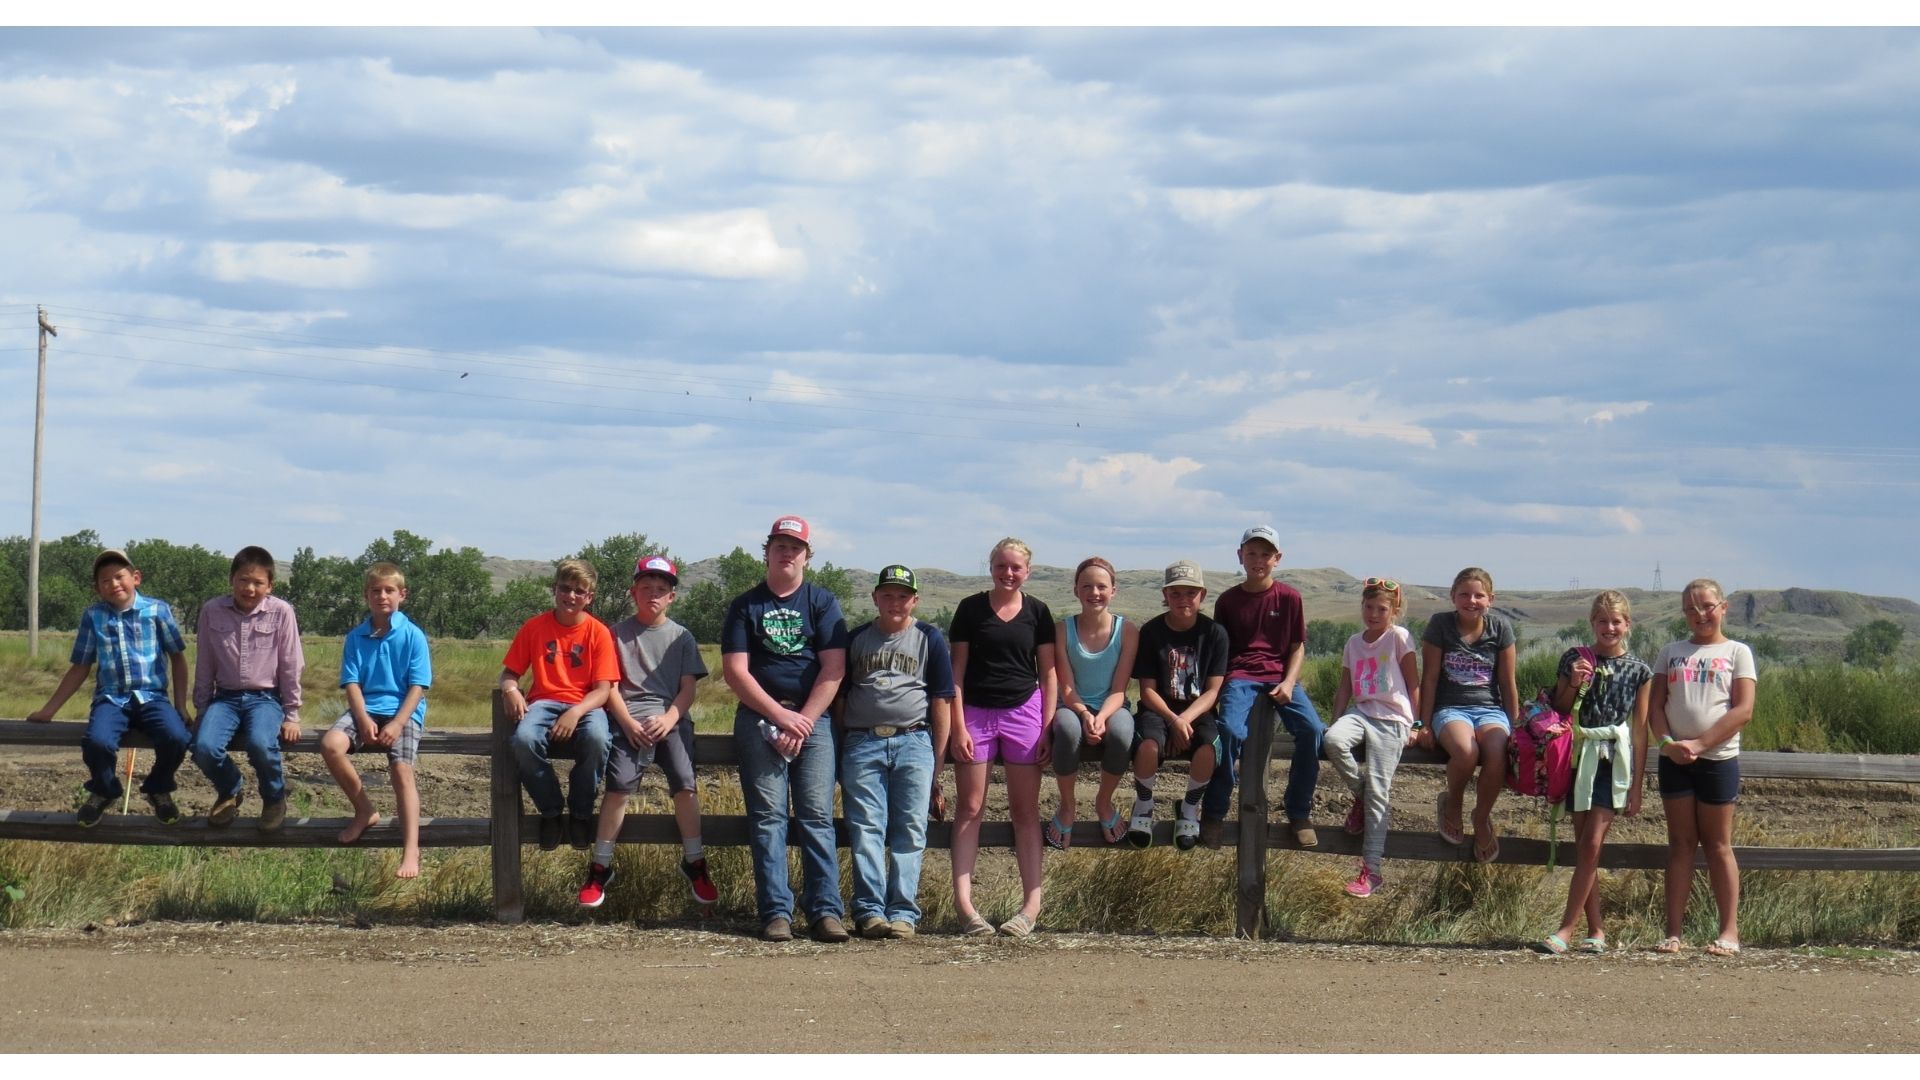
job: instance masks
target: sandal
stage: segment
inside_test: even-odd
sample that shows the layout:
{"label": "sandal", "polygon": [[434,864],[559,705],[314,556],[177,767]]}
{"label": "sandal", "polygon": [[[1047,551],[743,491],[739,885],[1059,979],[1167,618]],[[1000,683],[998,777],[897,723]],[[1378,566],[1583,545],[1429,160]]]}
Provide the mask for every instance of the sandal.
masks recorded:
{"label": "sandal", "polygon": [[1467,842],[1463,830],[1456,828],[1450,831],[1447,824],[1445,807],[1446,793],[1444,789],[1436,796],[1436,820],[1438,833],[1442,840],[1454,846],[1462,846]]}
{"label": "sandal", "polygon": [[1112,845],[1120,843],[1127,831],[1127,825],[1124,817],[1117,807],[1113,810],[1111,817],[1099,824],[1106,844]]}
{"label": "sandal", "polygon": [[1492,835],[1492,845],[1491,850],[1483,854],[1482,850],[1479,844],[1479,837],[1476,833],[1474,844],[1473,856],[1476,861],[1483,864],[1488,864],[1498,861],[1500,854],[1498,835]]}
{"label": "sandal", "polygon": [[1557,956],[1566,954],[1570,948],[1566,941],[1558,934],[1554,933],[1549,935],[1542,943],[1540,947],[1546,954]]}
{"label": "sandal", "polygon": [[1145,849],[1151,846],[1153,838],[1154,799],[1136,799],[1133,813],[1129,822],[1125,840],[1136,849]]}
{"label": "sandal", "polygon": [[994,935],[996,929],[982,916],[976,913],[963,923],[960,931],[963,936],[972,937],[982,937]]}
{"label": "sandal", "polygon": [[1738,956],[1741,951],[1741,945],[1736,941],[1731,941],[1724,939],[1716,939],[1703,950],[1710,955],[1721,957],[1731,957]]}
{"label": "sandal", "polygon": [[1587,954],[1602,955],[1607,952],[1607,940],[1603,937],[1595,937],[1591,936],[1582,939],[1580,946],[1580,951]]}
{"label": "sandal", "polygon": [[1190,850],[1197,845],[1200,835],[1200,824],[1197,818],[1189,818],[1183,815],[1178,815],[1174,823],[1174,839],[1177,848],[1183,851]]}
{"label": "sandal", "polygon": [[1071,847],[1073,825],[1062,823],[1056,813],[1043,825],[1043,841],[1048,848],[1064,852]]}
{"label": "sandal", "polygon": [[1035,931],[1035,921],[1023,913],[1019,913],[1000,925],[998,933],[1012,938],[1021,939],[1028,937]]}
{"label": "sandal", "polygon": [[1656,946],[1654,952],[1665,954],[1677,954],[1682,952],[1686,946],[1678,936],[1668,936]]}

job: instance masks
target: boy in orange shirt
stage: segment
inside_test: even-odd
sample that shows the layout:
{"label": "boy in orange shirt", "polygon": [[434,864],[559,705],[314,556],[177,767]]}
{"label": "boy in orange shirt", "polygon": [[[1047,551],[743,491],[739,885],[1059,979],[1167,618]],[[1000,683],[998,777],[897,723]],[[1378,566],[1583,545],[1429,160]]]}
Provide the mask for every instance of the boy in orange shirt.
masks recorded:
{"label": "boy in orange shirt", "polygon": [[[526,790],[540,816],[539,844],[542,851],[555,850],[564,838],[584,850],[594,838],[598,785],[610,751],[610,728],[603,706],[620,675],[614,643],[608,628],[587,611],[597,580],[591,565],[570,558],[557,564],[553,588],[554,608],[527,621],[517,633],[506,655],[500,685],[509,715],[519,723],[511,741]],[[564,807],[570,811],[571,827],[563,817],[563,794],[548,753],[551,742],[571,740],[576,754]],[[532,693],[523,693],[519,679],[531,672]]]}

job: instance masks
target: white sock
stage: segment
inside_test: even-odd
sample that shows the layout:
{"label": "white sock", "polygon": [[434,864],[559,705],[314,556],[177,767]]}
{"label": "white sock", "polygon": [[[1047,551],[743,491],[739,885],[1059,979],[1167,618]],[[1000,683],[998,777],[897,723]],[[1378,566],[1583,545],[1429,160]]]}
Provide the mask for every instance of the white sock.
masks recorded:
{"label": "white sock", "polygon": [[592,850],[592,861],[602,866],[610,866],[614,855],[615,841],[595,841]]}
{"label": "white sock", "polygon": [[683,838],[683,859],[687,862],[693,862],[703,858],[702,837],[696,836],[689,838]]}

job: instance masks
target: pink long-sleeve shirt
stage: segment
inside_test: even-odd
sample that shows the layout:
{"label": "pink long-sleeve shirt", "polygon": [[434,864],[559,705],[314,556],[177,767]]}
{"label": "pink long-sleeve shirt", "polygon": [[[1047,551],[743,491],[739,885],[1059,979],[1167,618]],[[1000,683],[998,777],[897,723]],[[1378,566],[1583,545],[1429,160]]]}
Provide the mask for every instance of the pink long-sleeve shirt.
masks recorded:
{"label": "pink long-sleeve shirt", "polygon": [[216,597],[203,604],[197,625],[198,642],[193,697],[195,712],[203,712],[218,691],[276,690],[287,720],[298,721],[301,702],[301,677],[304,659],[294,608],[279,597],[267,595],[249,612],[240,612],[231,596]]}

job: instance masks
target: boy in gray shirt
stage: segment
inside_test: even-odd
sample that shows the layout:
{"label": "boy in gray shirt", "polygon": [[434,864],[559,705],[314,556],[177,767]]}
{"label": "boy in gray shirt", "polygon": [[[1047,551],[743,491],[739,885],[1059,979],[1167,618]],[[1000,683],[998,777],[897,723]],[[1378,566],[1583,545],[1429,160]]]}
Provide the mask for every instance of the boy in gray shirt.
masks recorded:
{"label": "boy in gray shirt", "polygon": [[647,763],[658,763],[667,780],[683,845],[681,869],[697,902],[710,905],[719,899],[703,853],[700,816],[693,763],[694,731],[690,713],[697,680],[709,674],[691,633],[666,615],[676,597],[677,567],[662,555],[642,557],[636,564],[631,591],[636,614],[611,627],[621,680],[605,706],[614,728],[606,774],[606,793],[602,804],[587,878],[578,900],[585,907],[599,907],[614,876],[613,853],[628,797],[637,790]]}
{"label": "boy in gray shirt", "polygon": [[860,936],[871,939],[912,937],[921,914],[917,896],[934,778],[945,749],[955,691],[948,643],[938,627],[912,617],[918,600],[916,575],[903,564],[883,568],[872,595],[878,615],[849,636],[846,673],[833,713],[845,727],[840,779],[853,864],[853,913]]}

